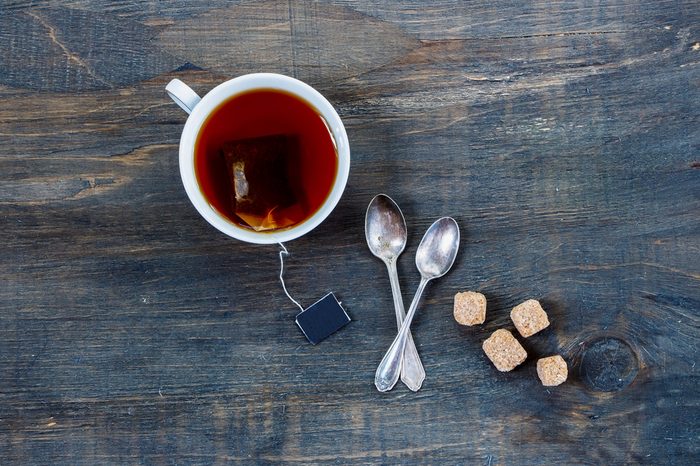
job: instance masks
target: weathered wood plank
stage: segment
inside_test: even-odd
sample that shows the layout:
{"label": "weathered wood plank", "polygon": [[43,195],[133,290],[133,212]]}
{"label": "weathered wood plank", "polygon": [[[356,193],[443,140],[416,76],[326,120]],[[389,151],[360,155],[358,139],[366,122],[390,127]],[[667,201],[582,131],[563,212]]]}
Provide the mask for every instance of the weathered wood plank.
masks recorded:
{"label": "weathered wood plank", "polygon": [[70,91],[93,89],[113,89],[134,83],[174,69],[179,65],[175,58],[152,47],[150,43],[153,32],[138,22],[72,9],[54,8],[4,12],[0,17],[0,67],[4,70],[0,75],[0,83],[15,87],[26,87],[39,90]]}
{"label": "weathered wood plank", "polygon": [[[0,70],[0,312],[0,454],[3,464],[223,464],[227,463],[538,464],[694,464],[700,461],[697,360],[700,327],[699,170],[700,30],[693,2],[615,2],[603,5],[574,2],[517,2],[505,7],[486,2],[212,2],[69,2],[72,11],[14,0],[1,6],[1,42],[15,41]],[[337,291],[354,322],[316,348],[308,345],[292,321],[296,311],[279,286],[276,248],[232,242],[207,225],[189,204],[178,176],[177,145],[185,114],[167,100],[162,87],[177,75],[202,94],[232,74],[256,70],[256,65],[308,79],[335,104],[348,129],[354,159],[347,191],[333,215],[309,236],[289,244],[286,281],[294,296],[307,305],[329,290]],[[384,266],[368,253],[363,236],[364,208],[376,192],[387,192],[399,202],[408,220],[409,245],[398,265],[406,301],[419,282],[412,258],[423,231],[439,215],[454,215],[463,229],[462,249],[453,271],[428,289],[413,332],[429,377],[417,395],[400,388],[380,397],[372,385],[373,372],[396,329]],[[481,342],[495,329],[510,325],[508,314],[513,305],[529,297],[539,297],[553,322],[550,329],[523,342],[532,357],[513,373],[499,374],[480,351]],[[487,322],[480,328],[460,328],[451,317],[452,294],[465,289],[480,289],[489,299]],[[536,358],[560,351],[571,365],[570,380],[559,388],[543,389],[536,378]],[[30,15],[49,20],[59,41],[113,86],[102,91]],[[125,61],[109,54],[113,47],[141,60]]]}
{"label": "weathered wood plank", "polygon": [[[418,42],[402,33],[400,28],[347,8],[315,3],[302,3],[291,5],[287,2],[273,0],[214,10],[164,28],[159,37],[159,45],[165,50],[196,66],[230,76],[268,70],[290,75],[314,83],[357,75],[386,64],[419,46]],[[352,48],[327,46],[334,43],[354,43]]]}

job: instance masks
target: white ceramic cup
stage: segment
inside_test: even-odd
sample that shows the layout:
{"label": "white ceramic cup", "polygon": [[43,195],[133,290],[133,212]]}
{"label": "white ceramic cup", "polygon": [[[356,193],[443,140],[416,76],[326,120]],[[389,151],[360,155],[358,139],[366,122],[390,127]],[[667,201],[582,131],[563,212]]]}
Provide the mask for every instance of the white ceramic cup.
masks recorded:
{"label": "white ceramic cup", "polygon": [[[320,93],[308,85],[296,79],[282,75],[270,73],[256,73],[241,76],[219,84],[201,99],[189,86],[177,79],[173,79],[166,87],[167,93],[189,116],[185,124],[180,141],[179,150],[179,165],[182,180],[189,199],[200,214],[214,227],[228,236],[250,243],[263,244],[271,244],[289,241],[300,237],[319,225],[332,211],[339,201],[346,185],[349,174],[350,162],[350,154],[348,138],[342,121],[333,107]],[[323,118],[331,132],[336,146],[338,161],[336,177],[330,193],[322,205],[311,217],[300,223],[288,228],[269,232],[256,232],[233,223],[214,208],[203,195],[195,175],[194,154],[196,138],[205,120],[218,105],[232,96],[255,89],[274,89],[293,94],[311,105]]]}

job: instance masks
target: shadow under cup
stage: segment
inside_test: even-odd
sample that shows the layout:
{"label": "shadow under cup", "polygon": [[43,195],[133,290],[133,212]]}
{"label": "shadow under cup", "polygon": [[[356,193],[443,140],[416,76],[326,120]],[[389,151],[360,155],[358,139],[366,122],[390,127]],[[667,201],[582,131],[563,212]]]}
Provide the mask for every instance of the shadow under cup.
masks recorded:
{"label": "shadow under cup", "polygon": [[294,228],[314,216],[327,200],[334,186],[338,172],[338,152],[336,143],[326,121],[319,111],[299,96],[277,89],[259,88],[232,95],[214,108],[202,124],[196,138],[194,153],[195,176],[200,191],[210,206],[231,223],[243,229],[261,233],[277,232]]}

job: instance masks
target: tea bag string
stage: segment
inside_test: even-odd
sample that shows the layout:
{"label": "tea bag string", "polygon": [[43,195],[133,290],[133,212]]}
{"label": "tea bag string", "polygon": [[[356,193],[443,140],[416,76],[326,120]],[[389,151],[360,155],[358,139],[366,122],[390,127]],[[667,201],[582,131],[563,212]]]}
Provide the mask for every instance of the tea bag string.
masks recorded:
{"label": "tea bag string", "polygon": [[281,248],[279,252],[280,264],[280,271],[279,278],[286,296],[303,312],[304,308],[291,296],[286,287],[283,276],[284,270],[284,256],[289,254],[287,249],[282,242],[278,243]]}

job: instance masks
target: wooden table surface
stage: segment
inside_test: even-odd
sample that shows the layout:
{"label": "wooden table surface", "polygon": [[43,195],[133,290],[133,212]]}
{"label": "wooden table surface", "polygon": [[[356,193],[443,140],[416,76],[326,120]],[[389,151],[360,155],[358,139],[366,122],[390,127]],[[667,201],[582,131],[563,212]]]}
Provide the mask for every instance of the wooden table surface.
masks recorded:
{"label": "wooden table surface", "polygon": [[[5,0],[0,8],[0,452],[1,464],[224,464],[228,463],[541,464],[700,464],[700,396],[698,359],[700,292],[700,15],[697,1],[394,1],[97,1],[43,2]],[[332,215],[309,235],[288,244],[287,283],[292,294],[306,306],[332,289],[343,302],[354,322],[316,347],[308,344],[293,321],[297,311],[281,291],[277,246],[255,246],[229,239],[209,226],[188,202],[178,171],[178,143],[186,115],[166,97],[164,86],[174,76],[203,94],[226,79],[258,70],[284,73],[311,83],[333,103],[346,124],[352,151],[351,175],[344,196]],[[370,198],[383,191],[396,199],[406,215],[410,242],[398,265],[406,302],[420,280],[412,259],[423,232],[438,216],[453,215],[462,229],[461,250],[452,272],[428,288],[412,330],[428,376],[421,391],[413,394],[402,385],[383,395],[373,387],[373,373],[396,331],[386,268],[368,252],[363,233],[364,213]],[[513,328],[508,314],[515,304],[532,297],[540,299],[552,322],[549,329],[523,342],[530,358],[512,373],[498,373],[481,351],[481,344],[496,328]],[[451,316],[454,293],[477,289],[488,297],[487,323],[476,328],[459,327]],[[536,358],[560,352],[570,364],[570,379],[560,387],[544,388],[536,376]]]}

